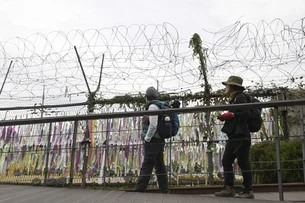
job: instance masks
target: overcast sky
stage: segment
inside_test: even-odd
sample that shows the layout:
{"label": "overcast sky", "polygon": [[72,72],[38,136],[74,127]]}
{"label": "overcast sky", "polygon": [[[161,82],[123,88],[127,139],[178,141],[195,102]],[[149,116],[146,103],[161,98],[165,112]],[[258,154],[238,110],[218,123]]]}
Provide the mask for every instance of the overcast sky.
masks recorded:
{"label": "overcast sky", "polygon": [[[162,24],[166,22],[172,24],[178,31],[181,39],[189,40],[195,32],[204,34],[203,29],[214,32],[233,24],[239,20],[244,23],[249,22],[256,25],[262,20],[269,22],[277,18],[282,19],[285,24],[290,25],[297,20],[305,17],[305,0],[211,0],[209,1],[203,0],[109,0],[105,1],[99,0],[4,0],[0,0],[0,24],[1,28],[0,37],[0,42],[4,42],[12,38],[16,37],[26,38],[32,34],[40,32],[46,35],[53,31],[61,31],[65,33],[77,29],[84,31],[88,29],[98,29],[122,25],[127,26],[134,24]],[[39,95],[42,95],[43,81],[38,87]],[[18,78],[14,75],[10,73],[9,78],[18,82]],[[201,35],[204,41],[208,41],[214,43],[207,36]],[[8,64],[5,64],[0,73],[6,73]],[[227,75],[220,72],[216,77],[227,77]],[[6,85],[3,91],[11,91],[10,86]],[[30,76],[34,77],[35,70],[31,66],[32,71]],[[0,96],[6,98],[9,96],[3,92]],[[0,81],[2,83],[5,74],[1,74]],[[268,76],[274,78],[274,73],[269,72]],[[218,66],[220,62],[215,61],[214,66]],[[45,88],[49,89],[54,86],[50,85]],[[6,52],[11,50],[5,47]],[[185,48],[189,50],[186,43]],[[22,96],[19,93],[15,96]],[[82,78],[81,73],[78,78]],[[65,85],[61,86],[64,90]],[[254,75],[257,80],[259,78]],[[74,53],[72,53],[75,60]]]}
{"label": "overcast sky", "polygon": [[209,0],[118,0],[25,0],[0,0],[0,22],[1,28],[0,37],[0,41],[4,41],[14,36],[24,37],[37,32],[48,33],[55,30],[67,32],[73,29],[83,29],[95,28],[97,29],[119,25],[142,24],[161,24],[164,22],[168,22],[174,25],[178,30],[182,38],[189,38],[192,33],[197,32],[202,28],[213,31],[216,31],[235,22],[240,19],[244,22],[251,22],[255,24],[261,20],[270,21],[276,18],[281,18],[285,23],[289,24],[305,16],[305,0],[299,0]]}

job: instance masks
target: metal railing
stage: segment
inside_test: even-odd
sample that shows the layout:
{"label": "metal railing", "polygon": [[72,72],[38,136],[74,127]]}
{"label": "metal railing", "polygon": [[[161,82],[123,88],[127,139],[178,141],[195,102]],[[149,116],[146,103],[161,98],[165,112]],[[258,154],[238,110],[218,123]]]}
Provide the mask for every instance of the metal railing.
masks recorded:
{"label": "metal railing", "polygon": [[[127,147],[131,148],[135,147],[139,147],[141,152],[141,144],[137,143],[126,146],[125,144],[111,145],[109,141],[109,136],[105,143],[97,145],[93,149],[90,143],[91,140],[79,140],[78,138],[87,133],[94,133],[92,129],[88,126],[88,123],[82,121],[95,120],[102,120],[107,122],[106,129],[96,133],[104,133],[108,136],[110,131],[108,124],[109,119],[119,118],[138,117],[145,115],[154,115],[179,113],[180,114],[221,111],[240,108],[274,108],[274,138],[276,146],[276,167],[279,189],[279,199],[284,201],[282,174],[283,170],[281,165],[280,148],[280,140],[278,114],[278,108],[288,106],[301,106],[300,116],[301,120],[301,128],[303,175],[305,184],[305,147],[304,126],[303,107],[305,100],[298,100],[284,101],[231,105],[194,107],[153,111],[125,112],[82,115],[72,116],[53,117],[15,120],[10,120],[0,121],[0,127],[14,127],[33,124],[37,125],[42,124],[41,133],[37,131],[39,139],[45,139],[45,144],[40,150],[38,145],[34,145],[34,140],[26,144],[33,144],[33,148],[31,148],[31,156],[28,156],[29,160],[40,160],[32,158],[36,155],[41,158],[42,163],[40,168],[44,168],[43,177],[45,185],[52,185],[51,182],[55,180],[51,178],[50,173],[56,174],[56,166],[51,167],[51,163],[54,163],[54,155],[58,146],[51,141],[53,139],[63,138],[62,133],[55,124],[61,122],[70,122],[69,134],[67,134],[65,150],[65,153],[69,154],[71,158],[63,158],[68,163],[66,159],[70,159],[70,165],[64,167],[69,168],[69,176],[64,176],[69,178],[69,185],[72,186],[75,179],[75,171],[79,171],[82,182],[82,186],[84,187],[88,178],[86,178],[87,173],[88,163],[93,151],[98,152],[103,151],[102,156],[97,157],[104,163],[99,163],[99,167],[102,166],[103,173],[102,180],[104,189],[105,187],[107,173],[111,172],[106,170],[107,164],[106,164],[110,151],[114,147],[122,147],[118,151],[121,153],[126,152]],[[170,139],[166,147],[169,151],[167,154],[169,162],[169,172],[171,182],[173,174],[172,169],[172,145],[183,144]],[[6,138],[7,143],[3,146],[7,146],[11,143],[8,153],[14,153],[14,140],[10,141],[8,135]],[[81,170],[75,168],[76,162],[80,162],[83,161]],[[140,132],[140,126],[137,122],[134,131]],[[14,173],[16,177],[21,174],[20,170],[16,169]],[[221,142],[225,140],[214,141],[204,140],[203,143],[212,142]],[[139,166],[142,158],[140,153],[138,164]],[[29,165],[25,174],[29,174]],[[63,181],[61,182],[64,186],[67,182]],[[8,134],[9,129],[6,129],[6,136]],[[59,174],[65,173],[57,170]],[[76,152],[78,155],[79,161],[76,157]],[[15,151],[15,153],[25,153]],[[39,174],[39,169],[35,173]],[[20,139],[19,144],[23,141]],[[2,154],[6,151],[3,149]],[[89,152],[90,146],[92,150]],[[44,148],[44,153],[41,152]],[[82,164],[78,163],[78,166]],[[126,168],[125,173],[126,176]]]}

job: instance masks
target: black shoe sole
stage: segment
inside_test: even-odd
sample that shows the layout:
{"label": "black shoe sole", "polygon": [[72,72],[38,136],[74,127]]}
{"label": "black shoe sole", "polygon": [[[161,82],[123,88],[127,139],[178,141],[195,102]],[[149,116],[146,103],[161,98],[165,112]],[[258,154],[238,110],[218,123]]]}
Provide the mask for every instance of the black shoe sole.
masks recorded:
{"label": "black shoe sole", "polygon": [[125,192],[142,192],[142,193],[146,191],[136,190],[125,190]]}

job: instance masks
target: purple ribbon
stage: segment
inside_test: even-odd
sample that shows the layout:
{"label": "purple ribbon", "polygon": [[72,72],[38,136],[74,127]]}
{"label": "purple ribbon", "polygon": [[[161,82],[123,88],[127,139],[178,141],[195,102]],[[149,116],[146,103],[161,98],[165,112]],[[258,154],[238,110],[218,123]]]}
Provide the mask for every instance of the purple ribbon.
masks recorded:
{"label": "purple ribbon", "polygon": [[9,128],[7,130],[7,134],[5,143],[8,144],[10,143],[13,130],[11,126],[9,126]]}
{"label": "purple ribbon", "polygon": [[6,132],[6,127],[3,127],[2,132],[0,139],[1,140],[3,140],[5,138]]}

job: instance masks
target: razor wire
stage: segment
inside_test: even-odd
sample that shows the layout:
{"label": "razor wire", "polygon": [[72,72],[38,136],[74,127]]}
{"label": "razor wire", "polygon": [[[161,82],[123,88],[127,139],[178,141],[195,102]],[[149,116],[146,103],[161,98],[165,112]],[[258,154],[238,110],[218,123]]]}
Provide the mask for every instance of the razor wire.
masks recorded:
{"label": "razor wire", "polygon": [[[160,91],[173,92],[190,91],[194,92],[202,90],[202,82],[199,78],[198,61],[193,56],[192,50],[188,47],[191,36],[179,37],[179,31],[172,25],[168,23],[160,25],[142,25],[120,26],[109,28],[84,30],[74,30],[67,33],[56,31],[47,34],[37,33],[24,38],[16,37],[0,43],[0,62],[1,72],[0,81],[4,81],[6,73],[7,79],[0,96],[0,100],[9,101],[11,105],[27,102],[40,102],[45,87],[45,101],[49,104],[85,101],[88,91],[74,49],[75,45],[80,55],[81,59],[90,88],[94,90],[97,86],[100,72],[102,71],[101,87],[98,96],[105,98],[111,98],[118,95],[137,94],[144,91],[149,86],[158,86]],[[251,87],[264,86],[296,86],[303,81],[304,70],[305,27],[303,18],[290,25],[286,25],[281,19],[276,19],[270,22],[261,21],[256,25],[239,21],[217,32],[204,31],[198,32],[203,40],[203,47],[208,48],[208,77],[214,91],[221,87],[221,82],[227,79],[231,75],[238,75],[244,78],[244,84]],[[104,65],[101,69],[102,54],[105,54]],[[13,60],[13,65],[8,73],[9,62]]]}

